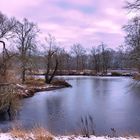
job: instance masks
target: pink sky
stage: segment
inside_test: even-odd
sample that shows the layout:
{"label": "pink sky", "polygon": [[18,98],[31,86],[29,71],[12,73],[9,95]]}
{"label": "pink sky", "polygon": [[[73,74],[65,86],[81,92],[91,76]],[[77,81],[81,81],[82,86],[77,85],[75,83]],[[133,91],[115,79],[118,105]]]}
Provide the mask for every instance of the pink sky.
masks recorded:
{"label": "pink sky", "polygon": [[56,37],[57,41],[61,43],[64,46],[68,48],[70,46],[74,43],[80,43],[84,45],[82,46],[88,47],[92,47],[90,46],[96,45],[101,42],[105,42],[109,47],[114,48],[118,46],[123,43],[125,34],[122,29],[121,29],[123,25],[127,23],[129,17],[127,11],[122,8],[125,4],[125,0],[68,0],[0,0],[0,7],[1,11],[8,16],[14,16],[20,20],[25,17],[34,22],[39,24],[38,25],[41,30],[40,41],[49,33]]}

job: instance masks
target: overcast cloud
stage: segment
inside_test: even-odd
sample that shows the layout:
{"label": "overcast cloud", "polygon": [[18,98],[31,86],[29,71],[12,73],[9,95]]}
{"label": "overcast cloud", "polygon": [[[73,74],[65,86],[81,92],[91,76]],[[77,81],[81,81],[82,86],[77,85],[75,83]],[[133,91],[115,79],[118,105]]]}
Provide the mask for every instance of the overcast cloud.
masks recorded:
{"label": "overcast cloud", "polygon": [[97,44],[101,42],[105,42],[110,47],[114,48],[123,43],[124,39],[124,33],[122,29],[121,29],[123,25],[127,23],[128,19],[127,11],[123,7],[126,1],[122,0],[0,0],[0,8],[2,12],[8,16],[14,16],[20,20],[25,17],[34,22],[39,24],[38,25],[41,30],[41,39],[43,39],[49,32],[56,37],[57,41],[61,42],[62,46],[68,47],[77,42],[82,43],[86,47],[90,47]]}

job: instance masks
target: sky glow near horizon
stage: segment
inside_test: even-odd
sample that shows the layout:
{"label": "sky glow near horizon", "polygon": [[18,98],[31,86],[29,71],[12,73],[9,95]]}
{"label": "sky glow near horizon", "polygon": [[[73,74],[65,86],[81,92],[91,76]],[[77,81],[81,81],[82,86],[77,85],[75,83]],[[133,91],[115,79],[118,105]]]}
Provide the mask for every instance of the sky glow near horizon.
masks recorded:
{"label": "sky glow near horizon", "polygon": [[1,12],[5,14],[10,17],[13,16],[20,20],[23,18],[26,18],[33,22],[37,23],[41,31],[40,36],[40,40],[43,40],[45,36],[49,33],[53,35],[56,39],[62,46],[67,48],[71,46],[75,43],[81,43],[83,46],[88,48],[96,45],[102,42],[106,44],[111,48],[115,48],[122,44],[123,44],[125,34],[121,27],[126,24],[127,24],[128,20],[131,16],[128,14],[127,10],[123,8],[125,4],[125,0],[115,0],[117,1],[111,0],[0,0],[0,6]]}

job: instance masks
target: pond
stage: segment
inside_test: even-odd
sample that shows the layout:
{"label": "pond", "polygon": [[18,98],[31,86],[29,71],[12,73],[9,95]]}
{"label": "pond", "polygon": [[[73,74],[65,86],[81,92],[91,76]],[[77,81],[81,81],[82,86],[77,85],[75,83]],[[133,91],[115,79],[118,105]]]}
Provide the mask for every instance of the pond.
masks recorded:
{"label": "pond", "polygon": [[[92,117],[93,122],[92,126],[94,129],[96,135],[111,135],[112,133],[111,128],[114,128],[118,136],[127,135],[127,134],[131,135],[140,134],[140,88],[132,84],[133,80],[129,77],[103,77],[81,76],[67,76],[63,77],[72,85],[72,88],[66,88],[53,91],[41,92],[37,93],[34,97],[28,98],[23,100],[23,104],[22,108],[17,117],[17,122],[21,124],[25,128],[29,129],[35,126],[40,126],[45,128],[52,133],[56,135],[61,135],[76,134],[81,132],[83,125],[80,118],[86,118]],[[0,120],[0,128],[2,129],[7,128],[10,124],[8,121]],[[87,122],[90,123],[90,120]]]}

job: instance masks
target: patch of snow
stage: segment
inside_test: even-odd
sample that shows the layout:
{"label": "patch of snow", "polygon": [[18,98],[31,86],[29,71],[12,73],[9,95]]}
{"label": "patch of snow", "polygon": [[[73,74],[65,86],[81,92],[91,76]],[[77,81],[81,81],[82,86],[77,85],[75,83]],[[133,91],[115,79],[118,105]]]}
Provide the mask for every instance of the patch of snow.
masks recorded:
{"label": "patch of snow", "polygon": [[22,140],[18,138],[12,138],[12,136],[8,133],[3,133],[1,134],[0,135],[0,140]]}
{"label": "patch of snow", "polygon": [[78,136],[79,137],[71,136],[61,136],[59,137],[55,137],[54,140],[140,140],[140,138],[137,138],[133,137],[135,138],[131,137],[126,138],[122,137],[120,137],[116,138],[118,137],[114,138],[107,137],[105,136],[101,137],[91,136],[90,138]]}
{"label": "patch of snow", "polygon": [[[100,137],[92,136],[89,138],[84,137],[80,136],[57,136],[59,137],[54,137],[54,140],[140,140],[140,138],[136,137],[125,137],[127,138],[124,137],[112,138],[105,136]],[[21,138],[12,137],[10,134],[11,133],[1,133],[0,136],[0,140],[24,140]],[[34,139],[32,135],[32,140],[35,140],[35,137]]]}
{"label": "patch of snow", "polygon": [[21,88],[25,88],[25,86],[24,85],[16,84],[17,87]]}

